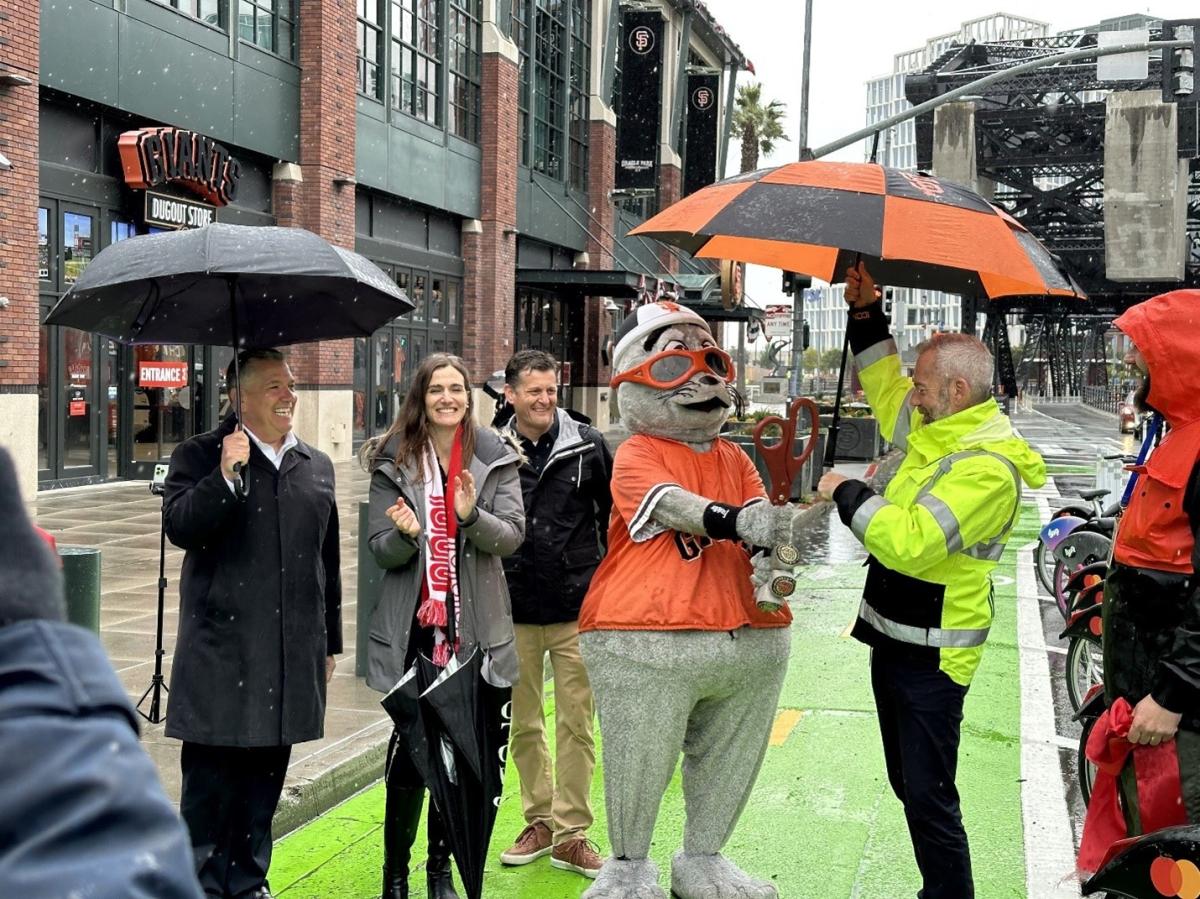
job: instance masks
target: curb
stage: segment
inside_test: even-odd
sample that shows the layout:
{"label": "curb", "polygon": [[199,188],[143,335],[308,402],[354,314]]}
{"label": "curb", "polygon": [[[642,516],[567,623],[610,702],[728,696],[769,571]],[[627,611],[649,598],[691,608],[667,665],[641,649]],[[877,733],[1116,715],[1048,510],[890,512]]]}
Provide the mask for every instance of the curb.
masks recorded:
{"label": "curb", "polygon": [[387,746],[391,731],[387,729],[383,738],[367,744],[362,751],[323,771],[313,779],[285,786],[272,822],[272,839],[276,840],[312,821],[383,777]]}

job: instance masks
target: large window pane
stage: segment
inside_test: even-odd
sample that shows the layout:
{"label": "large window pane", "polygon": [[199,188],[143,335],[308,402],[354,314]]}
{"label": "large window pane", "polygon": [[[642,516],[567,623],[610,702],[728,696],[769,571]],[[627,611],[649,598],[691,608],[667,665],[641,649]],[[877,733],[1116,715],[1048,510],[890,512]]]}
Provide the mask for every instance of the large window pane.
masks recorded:
{"label": "large window pane", "polygon": [[67,285],[73,284],[77,279],[93,256],[93,216],[68,212],[63,215],[63,240],[64,244],[63,263],[63,282]]}
{"label": "large window pane", "polygon": [[383,30],[383,0],[358,0],[358,28],[357,41],[358,63],[358,91],[367,96],[380,101],[383,97],[383,82],[380,76],[380,59],[382,52]]}
{"label": "large window pane", "polygon": [[436,125],[441,125],[440,74],[442,60],[440,26],[441,7],[443,0],[390,0],[391,12],[391,104],[395,109]]}
{"label": "large window pane", "polygon": [[83,467],[93,465],[92,443],[93,399],[93,334],[68,328],[63,328],[63,383],[65,388],[66,418],[64,432],[64,466],[69,467]]}
{"label": "large window pane", "polygon": [[460,137],[477,143],[479,138],[481,46],[480,0],[449,0],[450,55],[448,67],[449,130]]}
{"label": "large window pane", "polygon": [[41,472],[50,469],[49,425],[51,412],[50,395],[49,364],[50,349],[49,344],[50,334],[47,326],[41,325],[39,329],[38,386],[38,467]]}
{"label": "large window pane", "polygon": [[353,351],[353,438],[357,443],[366,439],[367,373],[367,337],[354,338]]}

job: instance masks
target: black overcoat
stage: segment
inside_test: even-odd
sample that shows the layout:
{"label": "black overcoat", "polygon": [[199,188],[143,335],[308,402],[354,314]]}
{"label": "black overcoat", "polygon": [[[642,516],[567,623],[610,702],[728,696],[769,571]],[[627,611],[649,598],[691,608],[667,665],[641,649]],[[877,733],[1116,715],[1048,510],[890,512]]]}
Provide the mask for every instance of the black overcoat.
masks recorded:
{"label": "black overcoat", "polygon": [[236,499],[219,469],[222,439],[235,428],[232,416],[217,429],[182,442],[174,451],[166,484],[164,517],[169,540],[186,551],[180,583],[180,612],[167,707],[166,736],[209,745],[252,747],[289,745],[322,737],[326,694],[325,657],[342,652],[339,536],[333,465],[327,455],[301,442],[287,452],[278,471],[251,440],[247,497]]}

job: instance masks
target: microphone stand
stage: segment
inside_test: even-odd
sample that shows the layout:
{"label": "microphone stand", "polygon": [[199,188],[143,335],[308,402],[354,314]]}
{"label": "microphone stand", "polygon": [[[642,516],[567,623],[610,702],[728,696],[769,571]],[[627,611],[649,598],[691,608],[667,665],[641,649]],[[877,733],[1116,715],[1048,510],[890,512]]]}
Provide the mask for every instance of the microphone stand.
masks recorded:
{"label": "microphone stand", "polygon": [[[162,497],[162,505],[160,513],[160,542],[156,637],[155,668],[150,685],[136,705],[137,710],[149,723],[158,724],[163,720],[162,707],[162,694],[170,691],[164,681],[162,670],[164,653],[163,643],[165,592],[167,582],[165,575],[165,489],[160,476],[165,477],[166,465],[156,466],[155,477],[151,482],[150,489],[152,494]],[[143,712],[141,707],[148,697],[150,698],[149,712]]]}

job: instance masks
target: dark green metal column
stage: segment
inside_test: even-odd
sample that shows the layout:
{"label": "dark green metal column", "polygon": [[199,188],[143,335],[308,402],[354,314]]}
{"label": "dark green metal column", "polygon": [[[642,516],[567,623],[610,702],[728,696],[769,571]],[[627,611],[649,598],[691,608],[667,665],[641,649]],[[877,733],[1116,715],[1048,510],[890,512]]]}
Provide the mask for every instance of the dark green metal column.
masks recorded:
{"label": "dark green metal column", "polygon": [[64,592],[68,621],[99,634],[100,625],[101,569],[101,551],[97,548],[78,546],[58,546],[58,553],[62,560],[62,569]]}
{"label": "dark green metal column", "polygon": [[359,502],[358,528],[356,623],[356,647],[355,674],[359,677],[365,677],[367,669],[367,651],[369,636],[369,620],[379,601],[382,581],[384,572],[377,564],[368,546],[368,502]]}

